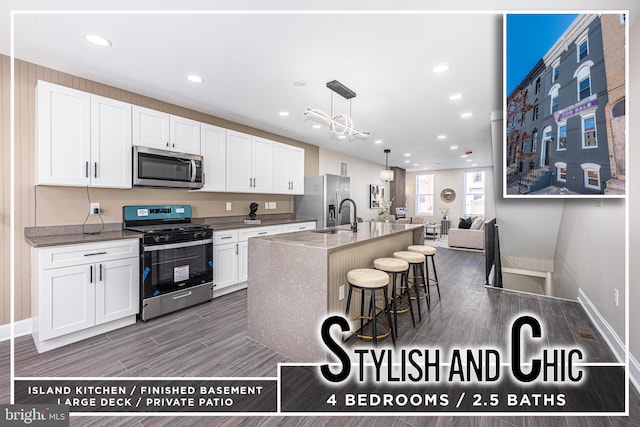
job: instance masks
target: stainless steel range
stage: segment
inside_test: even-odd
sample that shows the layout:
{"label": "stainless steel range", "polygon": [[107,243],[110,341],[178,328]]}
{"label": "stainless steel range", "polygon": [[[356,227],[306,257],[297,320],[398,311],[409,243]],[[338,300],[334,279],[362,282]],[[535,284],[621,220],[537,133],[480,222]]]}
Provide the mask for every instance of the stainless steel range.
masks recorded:
{"label": "stainless steel range", "polygon": [[141,317],[143,321],[196,304],[213,300],[213,258],[212,231],[210,227],[202,224],[191,223],[192,213],[190,205],[169,205],[167,206],[123,206],[124,227],[129,230],[142,232],[140,261]]}

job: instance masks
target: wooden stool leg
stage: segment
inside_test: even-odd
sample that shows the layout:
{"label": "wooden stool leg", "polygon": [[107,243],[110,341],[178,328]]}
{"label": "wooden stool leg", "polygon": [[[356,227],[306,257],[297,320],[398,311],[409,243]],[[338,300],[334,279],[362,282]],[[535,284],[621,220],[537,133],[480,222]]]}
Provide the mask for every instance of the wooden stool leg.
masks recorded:
{"label": "wooden stool leg", "polygon": [[435,256],[432,255],[430,256],[431,260],[433,269],[433,273],[435,278],[436,285],[438,293],[439,299],[441,298],[439,287],[439,283],[434,259],[435,259]]}
{"label": "wooden stool leg", "polygon": [[[406,290],[407,294],[407,299],[412,320],[413,327],[415,327],[415,321],[413,309],[411,301],[411,298],[408,286],[408,283],[405,283],[405,285],[404,289]],[[408,271],[408,270],[399,274],[401,274],[400,286],[402,287],[402,281]],[[397,321],[396,324],[397,326]]]}
{"label": "wooden stool leg", "polygon": [[[414,291],[417,303],[418,311],[419,315],[419,319],[421,322],[421,306],[419,292],[419,288],[414,278],[413,287],[414,285]],[[415,278],[416,274],[417,265],[413,264],[414,276]],[[409,289],[408,278],[408,271],[407,274],[407,289]]]}
{"label": "wooden stool leg", "polygon": [[428,276],[426,272],[424,270],[424,264],[427,264],[425,259],[425,263],[421,263],[420,262],[419,267],[421,271],[423,279],[423,285],[425,289],[426,295],[427,306],[429,311],[430,311],[430,292],[428,282]]}

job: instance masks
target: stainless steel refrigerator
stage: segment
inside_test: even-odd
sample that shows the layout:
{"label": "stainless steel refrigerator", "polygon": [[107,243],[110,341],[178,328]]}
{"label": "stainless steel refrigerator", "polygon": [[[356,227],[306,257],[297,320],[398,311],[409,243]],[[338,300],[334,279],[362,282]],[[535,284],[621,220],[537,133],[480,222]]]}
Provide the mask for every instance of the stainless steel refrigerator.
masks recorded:
{"label": "stainless steel refrigerator", "polygon": [[350,223],[350,203],[345,203],[340,214],[338,212],[341,201],[350,197],[350,178],[345,176],[333,175],[325,175],[321,176],[310,176],[304,178],[304,186],[305,192],[304,196],[296,196],[296,218],[313,219],[317,221],[317,228],[323,228]]}

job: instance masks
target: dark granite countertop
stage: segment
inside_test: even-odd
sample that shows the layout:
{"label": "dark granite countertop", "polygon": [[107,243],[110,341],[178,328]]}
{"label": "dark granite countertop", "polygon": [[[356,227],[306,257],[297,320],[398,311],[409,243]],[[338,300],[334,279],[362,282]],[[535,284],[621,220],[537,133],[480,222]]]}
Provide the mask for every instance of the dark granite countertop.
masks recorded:
{"label": "dark granite countertop", "polygon": [[[122,223],[108,223],[103,226],[94,224],[86,226],[83,231],[83,225],[27,227],[24,231],[25,240],[33,247],[41,247],[99,242],[135,238],[140,238],[143,233],[122,230]],[[246,224],[242,221],[247,217],[227,217],[193,218],[193,222],[210,225],[214,231],[241,228],[246,228],[316,221],[312,219],[303,219],[293,218],[291,214],[287,215],[272,215],[267,219],[263,219],[261,224]]]}

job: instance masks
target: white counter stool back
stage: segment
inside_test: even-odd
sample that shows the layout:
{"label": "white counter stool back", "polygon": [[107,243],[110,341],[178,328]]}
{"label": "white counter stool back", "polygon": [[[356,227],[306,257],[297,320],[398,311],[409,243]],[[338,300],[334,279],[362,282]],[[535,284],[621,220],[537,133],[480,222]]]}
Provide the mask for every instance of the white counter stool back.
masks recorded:
{"label": "white counter stool back", "polygon": [[[407,287],[409,288],[414,287],[415,297],[418,309],[419,319],[421,322],[421,313],[419,287],[419,279],[424,277],[423,267],[425,262],[425,256],[419,253],[410,251],[398,251],[393,253],[394,258],[398,258],[407,262],[413,269],[413,275],[414,279],[412,283],[407,280]],[[429,311],[430,309],[430,301],[425,289],[425,297]]]}
{"label": "white counter stool back", "polygon": [[[373,263],[375,269],[379,270],[392,275],[392,281],[391,300],[390,302],[393,306],[394,320],[395,336],[398,337],[398,327],[397,314],[410,311],[413,325],[415,328],[415,322],[413,310],[410,297],[409,289],[407,285],[408,278],[409,264],[405,261],[398,258],[376,258]],[[398,310],[397,305],[399,300],[407,304],[409,308]],[[398,289],[396,284],[398,274],[400,274],[400,288]],[[403,289],[407,291],[406,298],[398,290],[402,291]]]}
{"label": "white counter stool back", "polygon": [[[376,295],[376,291],[382,291],[385,302],[388,302],[388,295],[387,286],[389,283],[389,276],[385,272],[373,269],[362,268],[351,270],[347,273],[347,279],[349,286],[345,317],[349,318],[349,313],[353,289],[359,289],[361,293],[361,300],[360,315],[352,318],[352,320],[356,320],[360,319],[360,329],[354,334],[360,338],[373,340],[374,345],[377,345],[378,338],[383,338],[390,334],[395,346],[395,337],[388,303],[384,303],[383,311],[386,312],[388,324],[382,320],[377,319],[377,310],[375,305]],[[368,290],[370,293],[370,305],[368,315],[364,315],[365,294]],[[363,331],[365,319],[371,321],[372,331],[371,335],[365,335]],[[382,334],[378,335],[377,328],[378,322],[389,329]]]}
{"label": "white counter stool back", "polygon": [[[428,292],[430,286],[436,286],[438,293],[439,300],[441,298],[440,294],[439,285],[435,263],[434,259],[436,254],[436,248],[431,246],[423,245],[412,245],[408,247],[408,251],[411,251],[423,254],[425,257],[425,274],[426,278],[424,282],[426,283]],[[431,262],[433,273],[434,278],[430,280],[429,273],[429,259],[431,259]]]}

